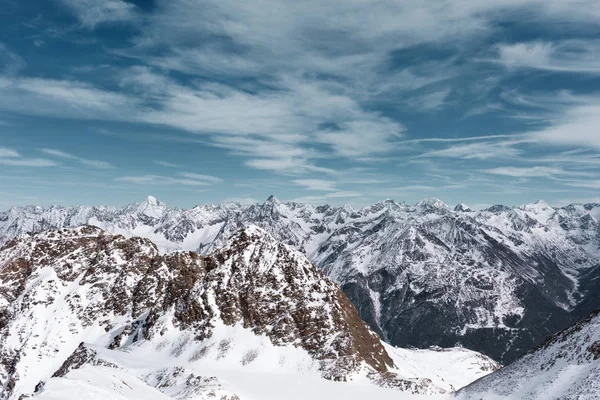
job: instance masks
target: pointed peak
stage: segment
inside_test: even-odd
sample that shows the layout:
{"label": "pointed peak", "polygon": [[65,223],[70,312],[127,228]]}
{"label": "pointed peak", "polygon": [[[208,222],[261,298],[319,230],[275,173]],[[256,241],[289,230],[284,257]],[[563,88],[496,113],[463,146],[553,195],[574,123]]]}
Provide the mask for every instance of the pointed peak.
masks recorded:
{"label": "pointed peak", "polygon": [[386,209],[389,210],[394,210],[400,208],[401,206],[392,199],[386,199],[382,201],[380,201],[372,205],[364,207],[363,210],[369,212],[379,212]]}
{"label": "pointed peak", "polygon": [[164,205],[164,203],[163,203],[154,197],[155,196],[148,195],[144,202],[143,203],[154,206]]}
{"label": "pointed peak", "polygon": [[525,211],[543,211],[552,210],[552,206],[551,208],[544,200],[537,200],[536,202],[523,205],[519,208]]}
{"label": "pointed peak", "polygon": [[163,203],[152,196],[148,196],[145,201],[140,204],[137,208],[137,213],[145,215],[152,218],[162,218],[166,211],[167,207],[165,203]]}
{"label": "pointed peak", "polygon": [[270,195],[265,201],[264,204],[267,205],[278,205],[282,203],[273,195]]}
{"label": "pointed peak", "polygon": [[415,205],[417,208],[438,209],[449,209],[449,207],[442,201],[438,199],[433,197],[429,197],[422,200]]}
{"label": "pointed peak", "polygon": [[459,212],[473,212],[473,209],[472,209],[467,205],[463,203],[459,204],[454,208],[454,211]]}

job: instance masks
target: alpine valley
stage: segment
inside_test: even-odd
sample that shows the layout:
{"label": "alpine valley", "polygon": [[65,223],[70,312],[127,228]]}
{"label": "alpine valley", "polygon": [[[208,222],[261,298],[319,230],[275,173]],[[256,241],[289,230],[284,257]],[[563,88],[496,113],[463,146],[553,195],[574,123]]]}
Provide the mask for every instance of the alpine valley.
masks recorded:
{"label": "alpine valley", "polygon": [[596,314],[589,316],[600,304],[600,204],[575,204],[555,209],[542,201],[517,207],[497,205],[477,212],[462,204],[453,209],[433,197],[412,205],[387,200],[361,209],[282,202],[271,196],[262,204],[199,205],[188,210],[172,208],[152,197],[123,208],[92,206],[13,207],[0,216],[0,398],[74,399],[78,398],[157,399],[395,398],[416,395],[445,396],[506,364],[511,364],[465,388],[457,394],[466,398],[546,398],[547,387],[520,397],[503,386],[542,369],[550,371],[540,379],[565,383],[578,370],[580,386],[564,390],[561,398],[595,387],[588,378],[597,368]]}

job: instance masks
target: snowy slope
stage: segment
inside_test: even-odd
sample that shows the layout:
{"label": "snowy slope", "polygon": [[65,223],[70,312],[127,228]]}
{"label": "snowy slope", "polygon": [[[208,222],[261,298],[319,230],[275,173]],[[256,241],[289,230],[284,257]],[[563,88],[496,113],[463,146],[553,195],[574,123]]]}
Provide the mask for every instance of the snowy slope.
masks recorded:
{"label": "snowy slope", "polygon": [[261,227],[276,239],[299,250],[340,285],[358,309],[361,316],[373,329],[394,345],[426,348],[433,345],[449,347],[458,344],[483,352],[502,362],[509,362],[541,342],[545,337],[566,327],[600,305],[593,282],[600,274],[600,204],[576,204],[561,208],[552,208],[542,201],[517,207],[496,206],[475,212],[462,203],[453,210],[438,199],[430,198],[411,206],[388,200],[357,210],[347,206],[339,207],[283,202],[271,197],[262,204],[246,205],[227,203],[216,205],[199,205],[188,210],[170,208],[150,196],[145,202],[120,209],[105,207],[16,207],[0,215],[0,243],[24,232],[79,226],[86,223],[129,237],[137,235],[151,239],[162,253],[180,250],[193,250],[205,255],[226,244],[229,237],[243,227],[254,225]]}
{"label": "snowy slope", "polygon": [[479,399],[508,399],[539,400],[551,399],[571,400],[600,399],[600,311],[596,311],[584,320],[548,339],[540,347],[508,366],[479,380],[460,391],[457,398],[462,400]]}
{"label": "snowy slope", "polygon": [[[249,227],[233,235],[223,247],[204,257],[192,252],[178,252],[162,255],[150,240],[108,234],[96,227],[85,226],[77,228],[22,235],[7,242],[0,253],[0,399],[17,398],[38,388],[38,395],[59,397],[82,382],[81,391],[117,398],[127,393],[128,385],[132,387],[132,395],[151,398],[158,394],[142,385],[140,380],[172,398],[190,398],[203,391],[217,390],[232,394],[227,379],[221,384],[221,376],[250,373],[265,377],[271,374],[283,374],[290,379],[299,374],[313,380],[351,381],[366,387],[380,386],[405,393],[448,393],[464,382],[446,381],[444,371],[429,368],[438,353],[433,351],[421,365],[421,352],[412,357],[410,351],[387,348],[359,317],[357,312],[340,288],[309,262],[303,254],[275,240],[259,227]],[[497,367],[494,362],[476,353],[449,349],[465,360],[463,374],[469,382]],[[42,390],[38,383],[55,375]],[[112,375],[105,367],[123,370]],[[103,368],[96,374],[87,366]],[[222,374],[211,380],[219,370]]]}

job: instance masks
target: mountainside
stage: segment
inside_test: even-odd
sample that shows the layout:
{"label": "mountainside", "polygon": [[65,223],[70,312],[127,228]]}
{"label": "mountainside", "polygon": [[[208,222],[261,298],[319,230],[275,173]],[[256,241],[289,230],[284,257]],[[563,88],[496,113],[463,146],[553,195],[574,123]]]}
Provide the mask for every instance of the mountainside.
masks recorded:
{"label": "mountainside", "polygon": [[482,352],[504,363],[510,362],[542,341],[546,337],[568,326],[600,305],[600,300],[594,295],[600,284],[600,205],[590,204],[553,208],[542,202],[517,207],[495,206],[475,212],[462,203],[453,210],[437,199],[426,199],[414,205],[399,204],[390,199],[356,211],[348,206],[338,207],[280,202],[272,196],[264,204],[248,205],[226,203],[219,205],[200,205],[188,210],[172,209],[150,196],[146,201],[120,209],[107,207],[17,207],[0,214],[0,243],[20,233],[89,224],[129,237],[136,235],[150,238],[164,254],[181,249],[207,254],[224,245],[230,236],[242,228],[253,225],[259,226],[276,239],[301,251],[341,287],[357,308],[361,317],[388,342],[394,345],[426,348],[433,345],[448,347],[458,344]]}
{"label": "mountainside", "polygon": [[571,327],[547,339],[542,345],[510,365],[490,375],[480,379],[459,392],[457,396],[460,400],[474,400],[494,398],[532,400],[554,399],[569,400],[600,399],[600,310],[596,310],[588,317]]}
{"label": "mountainside", "polygon": [[[41,399],[68,398],[89,392],[100,398],[188,399],[211,398],[210,393],[218,393],[221,399],[236,400],[239,393],[214,375],[220,371],[268,374],[280,373],[299,374],[336,381],[362,381],[371,386],[380,386],[411,393],[447,393],[497,368],[495,363],[482,355],[461,349],[420,353],[388,347],[360,318],[357,311],[340,288],[309,262],[303,254],[275,240],[258,227],[245,228],[228,239],[222,247],[205,256],[192,252],[174,252],[162,255],[149,239],[108,234],[96,227],[88,225],[76,228],[21,235],[5,243],[0,252],[0,399],[13,399],[33,391]],[[437,364],[445,358],[459,360],[456,364],[447,366],[447,372],[458,367],[463,380],[446,374]]]}

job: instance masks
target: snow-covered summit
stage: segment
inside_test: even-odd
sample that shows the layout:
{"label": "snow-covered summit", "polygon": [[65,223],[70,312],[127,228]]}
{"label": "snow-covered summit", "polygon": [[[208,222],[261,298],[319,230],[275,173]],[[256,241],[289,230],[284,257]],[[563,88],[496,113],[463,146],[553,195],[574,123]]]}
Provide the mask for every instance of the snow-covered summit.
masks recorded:
{"label": "snow-covered summit", "polygon": [[430,212],[433,210],[450,210],[450,208],[442,201],[438,199],[433,197],[429,197],[422,200],[415,204],[415,208],[428,212]]}
{"label": "snow-covered summit", "polygon": [[467,205],[463,203],[459,203],[454,209],[455,212],[472,212],[475,210],[473,210]]}
{"label": "snow-covered summit", "polygon": [[136,213],[142,215],[155,219],[161,219],[165,215],[168,210],[168,208],[166,204],[158,200],[152,196],[148,196],[145,201],[140,204],[137,208]]}

